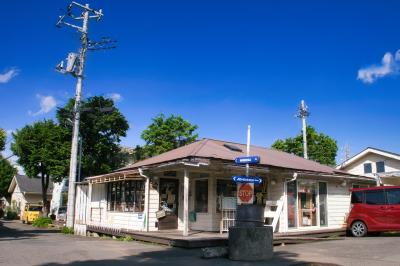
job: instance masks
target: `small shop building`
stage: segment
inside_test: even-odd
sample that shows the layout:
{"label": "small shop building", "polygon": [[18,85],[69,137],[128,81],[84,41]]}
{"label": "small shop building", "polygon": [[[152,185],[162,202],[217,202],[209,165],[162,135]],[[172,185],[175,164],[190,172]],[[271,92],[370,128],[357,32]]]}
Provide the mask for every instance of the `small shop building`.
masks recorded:
{"label": "small shop building", "polygon": [[[234,158],[246,155],[246,145],[213,139],[202,139],[190,144],[133,164],[110,173],[86,178],[85,182],[77,185],[75,220],[74,226],[76,233],[83,234],[87,231],[110,232],[121,230],[128,232],[132,231],[153,232],[168,230],[181,231],[184,236],[190,231],[226,232],[229,226],[234,225],[238,185],[232,181],[232,176],[245,174],[245,166],[235,164]],[[350,174],[288,153],[251,145],[250,154],[260,156],[260,163],[250,167],[250,175],[261,177],[262,184],[254,184],[253,204],[263,205],[265,209],[265,224],[274,223],[275,232],[283,233],[288,232],[344,228],[350,205],[350,189],[355,185],[375,185],[374,178]],[[274,211],[276,219],[267,215]]]}

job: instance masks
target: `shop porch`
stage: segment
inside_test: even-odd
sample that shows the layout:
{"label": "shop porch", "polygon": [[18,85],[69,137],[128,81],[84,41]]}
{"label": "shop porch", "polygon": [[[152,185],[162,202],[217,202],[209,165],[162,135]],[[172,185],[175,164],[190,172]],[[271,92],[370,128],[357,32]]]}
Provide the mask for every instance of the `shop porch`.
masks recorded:
{"label": "shop porch", "polygon": [[[99,226],[91,226],[87,225],[87,231],[93,233],[98,233],[108,235],[121,236],[119,237],[129,236],[138,241],[142,241],[151,243],[183,248],[198,248],[218,246],[228,246],[228,233],[197,231],[189,231],[188,237],[183,235],[181,230],[167,230],[148,232],[136,231],[125,229],[108,228]],[[346,232],[344,228],[340,229],[320,229],[282,233],[275,233],[273,241],[274,245],[291,244],[295,244],[319,241],[335,240],[345,236]]]}

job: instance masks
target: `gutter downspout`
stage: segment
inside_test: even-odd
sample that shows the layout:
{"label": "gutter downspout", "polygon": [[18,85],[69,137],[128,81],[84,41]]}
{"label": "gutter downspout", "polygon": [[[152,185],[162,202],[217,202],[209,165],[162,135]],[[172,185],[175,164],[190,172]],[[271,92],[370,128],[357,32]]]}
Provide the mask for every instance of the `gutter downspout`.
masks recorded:
{"label": "gutter downspout", "polygon": [[145,231],[148,232],[149,232],[149,217],[150,195],[150,178],[147,176],[143,174],[143,170],[142,168],[138,168],[138,169],[140,176],[146,178],[147,187],[146,191],[147,197],[146,216],[145,215],[146,220],[145,225]]}

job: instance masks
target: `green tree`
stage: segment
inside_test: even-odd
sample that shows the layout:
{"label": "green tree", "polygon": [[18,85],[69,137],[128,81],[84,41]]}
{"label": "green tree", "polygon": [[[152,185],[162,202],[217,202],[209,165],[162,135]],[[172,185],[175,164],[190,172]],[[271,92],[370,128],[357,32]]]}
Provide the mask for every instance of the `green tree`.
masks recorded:
{"label": "green tree", "polygon": [[29,177],[34,178],[40,177],[42,186],[43,214],[47,217],[48,211],[47,191],[51,177],[52,182],[60,182],[67,174],[69,166],[70,145],[70,141],[67,130],[59,126],[50,120],[45,120],[24,127],[13,134],[14,141],[11,145],[11,149],[18,158],[17,163],[23,167],[25,172]]}
{"label": "green tree", "polygon": [[[313,160],[326,165],[333,166],[337,164],[335,160],[338,148],[336,140],[322,133],[318,133],[313,127],[307,125],[307,141],[308,155],[309,159]],[[302,132],[293,138],[288,138],[284,140],[278,139],[272,144],[272,148],[294,154],[302,157],[304,156],[303,147],[303,139]]]}
{"label": "green tree", "polygon": [[172,115],[166,118],[162,113],[154,118],[152,123],[143,131],[141,135],[142,139],[146,142],[142,153],[146,157],[151,157],[187,144],[191,143],[197,139],[198,135],[194,133],[198,126],[196,125],[192,125],[189,121],[185,120],[180,116],[176,116]]}
{"label": "green tree", "polygon": [[7,136],[6,132],[1,128],[0,129],[0,151],[2,151],[6,148],[5,147]]}
{"label": "green tree", "polygon": [[[8,188],[11,182],[13,177],[17,172],[17,171],[11,164],[7,159],[0,155],[0,197],[7,196],[9,195],[8,190]],[[6,132],[2,129],[0,127],[0,152],[4,150],[7,137]]]}
{"label": "green tree", "polygon": [[[129,128],[128,122],[118,109],[114,105],[113,100],[105,98],[101,96],[95,96],[81,102],[80,134],[82,141],[82,162],[81,175],[84,177],[108,173],[124,165],[124,158],[120,153],[121,150],[119,145],[121,137],[126,137],[126,132]],[[57,110],[57,118],[61,126],[67,129],[72,140],[72,127],[74,99],[70,99],[64,107]]]}
{"label": "green tree", "polygon": [[9,196],[8,189],[13,177],[17,174],[17,170],[13,167],[9,161],[1,156],[0,157],[0,197],[7,196]]}

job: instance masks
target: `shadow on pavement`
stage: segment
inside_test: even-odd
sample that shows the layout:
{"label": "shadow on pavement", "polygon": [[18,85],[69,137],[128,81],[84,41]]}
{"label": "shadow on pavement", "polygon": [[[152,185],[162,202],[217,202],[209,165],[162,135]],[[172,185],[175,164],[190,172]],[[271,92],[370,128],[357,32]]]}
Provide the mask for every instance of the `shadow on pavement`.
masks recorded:
{"label": "shadow on pavement", "polygon": [[168,250],[145,252],[135,255],[122,257],[118,259],[94,260],[78,261],[62,264],[64,263],[52,263],[42,264],[42,266],[57,266],[66,265],[70,266],[85,265],[103,266],[104,265],[158,265],[162,264],[166,265],[170,264],[175,266],[178,265],[188,265],[192,266],[201,265],[273,265],[312,266],[336,266],[336,264],[327,264],[302,261],[297,259],[298,254],[294,253],[280,251],[274,253],[274,256],[271,260],[256,262],[232,261],[226,258],[206,259],[202,259],[200,250],[193,250],[174,248]]}
{"label": "shadow on pavement", "polygon": [[[49,233],[55,233],[59,232],[55,230],[43,229],[38,229],[34,228],[28,229],[24,228],[24,230],[16,229],[18,228],[14,228],[7,226],[3,226],[5,225],[15,223],[15,221],[8,221],[2,220],[4,221],[0,221],[0,241],[6,241],[19,240],[31,238],[37,236],[38,234]],[[24,225],[27,227],[30,225]]]}

